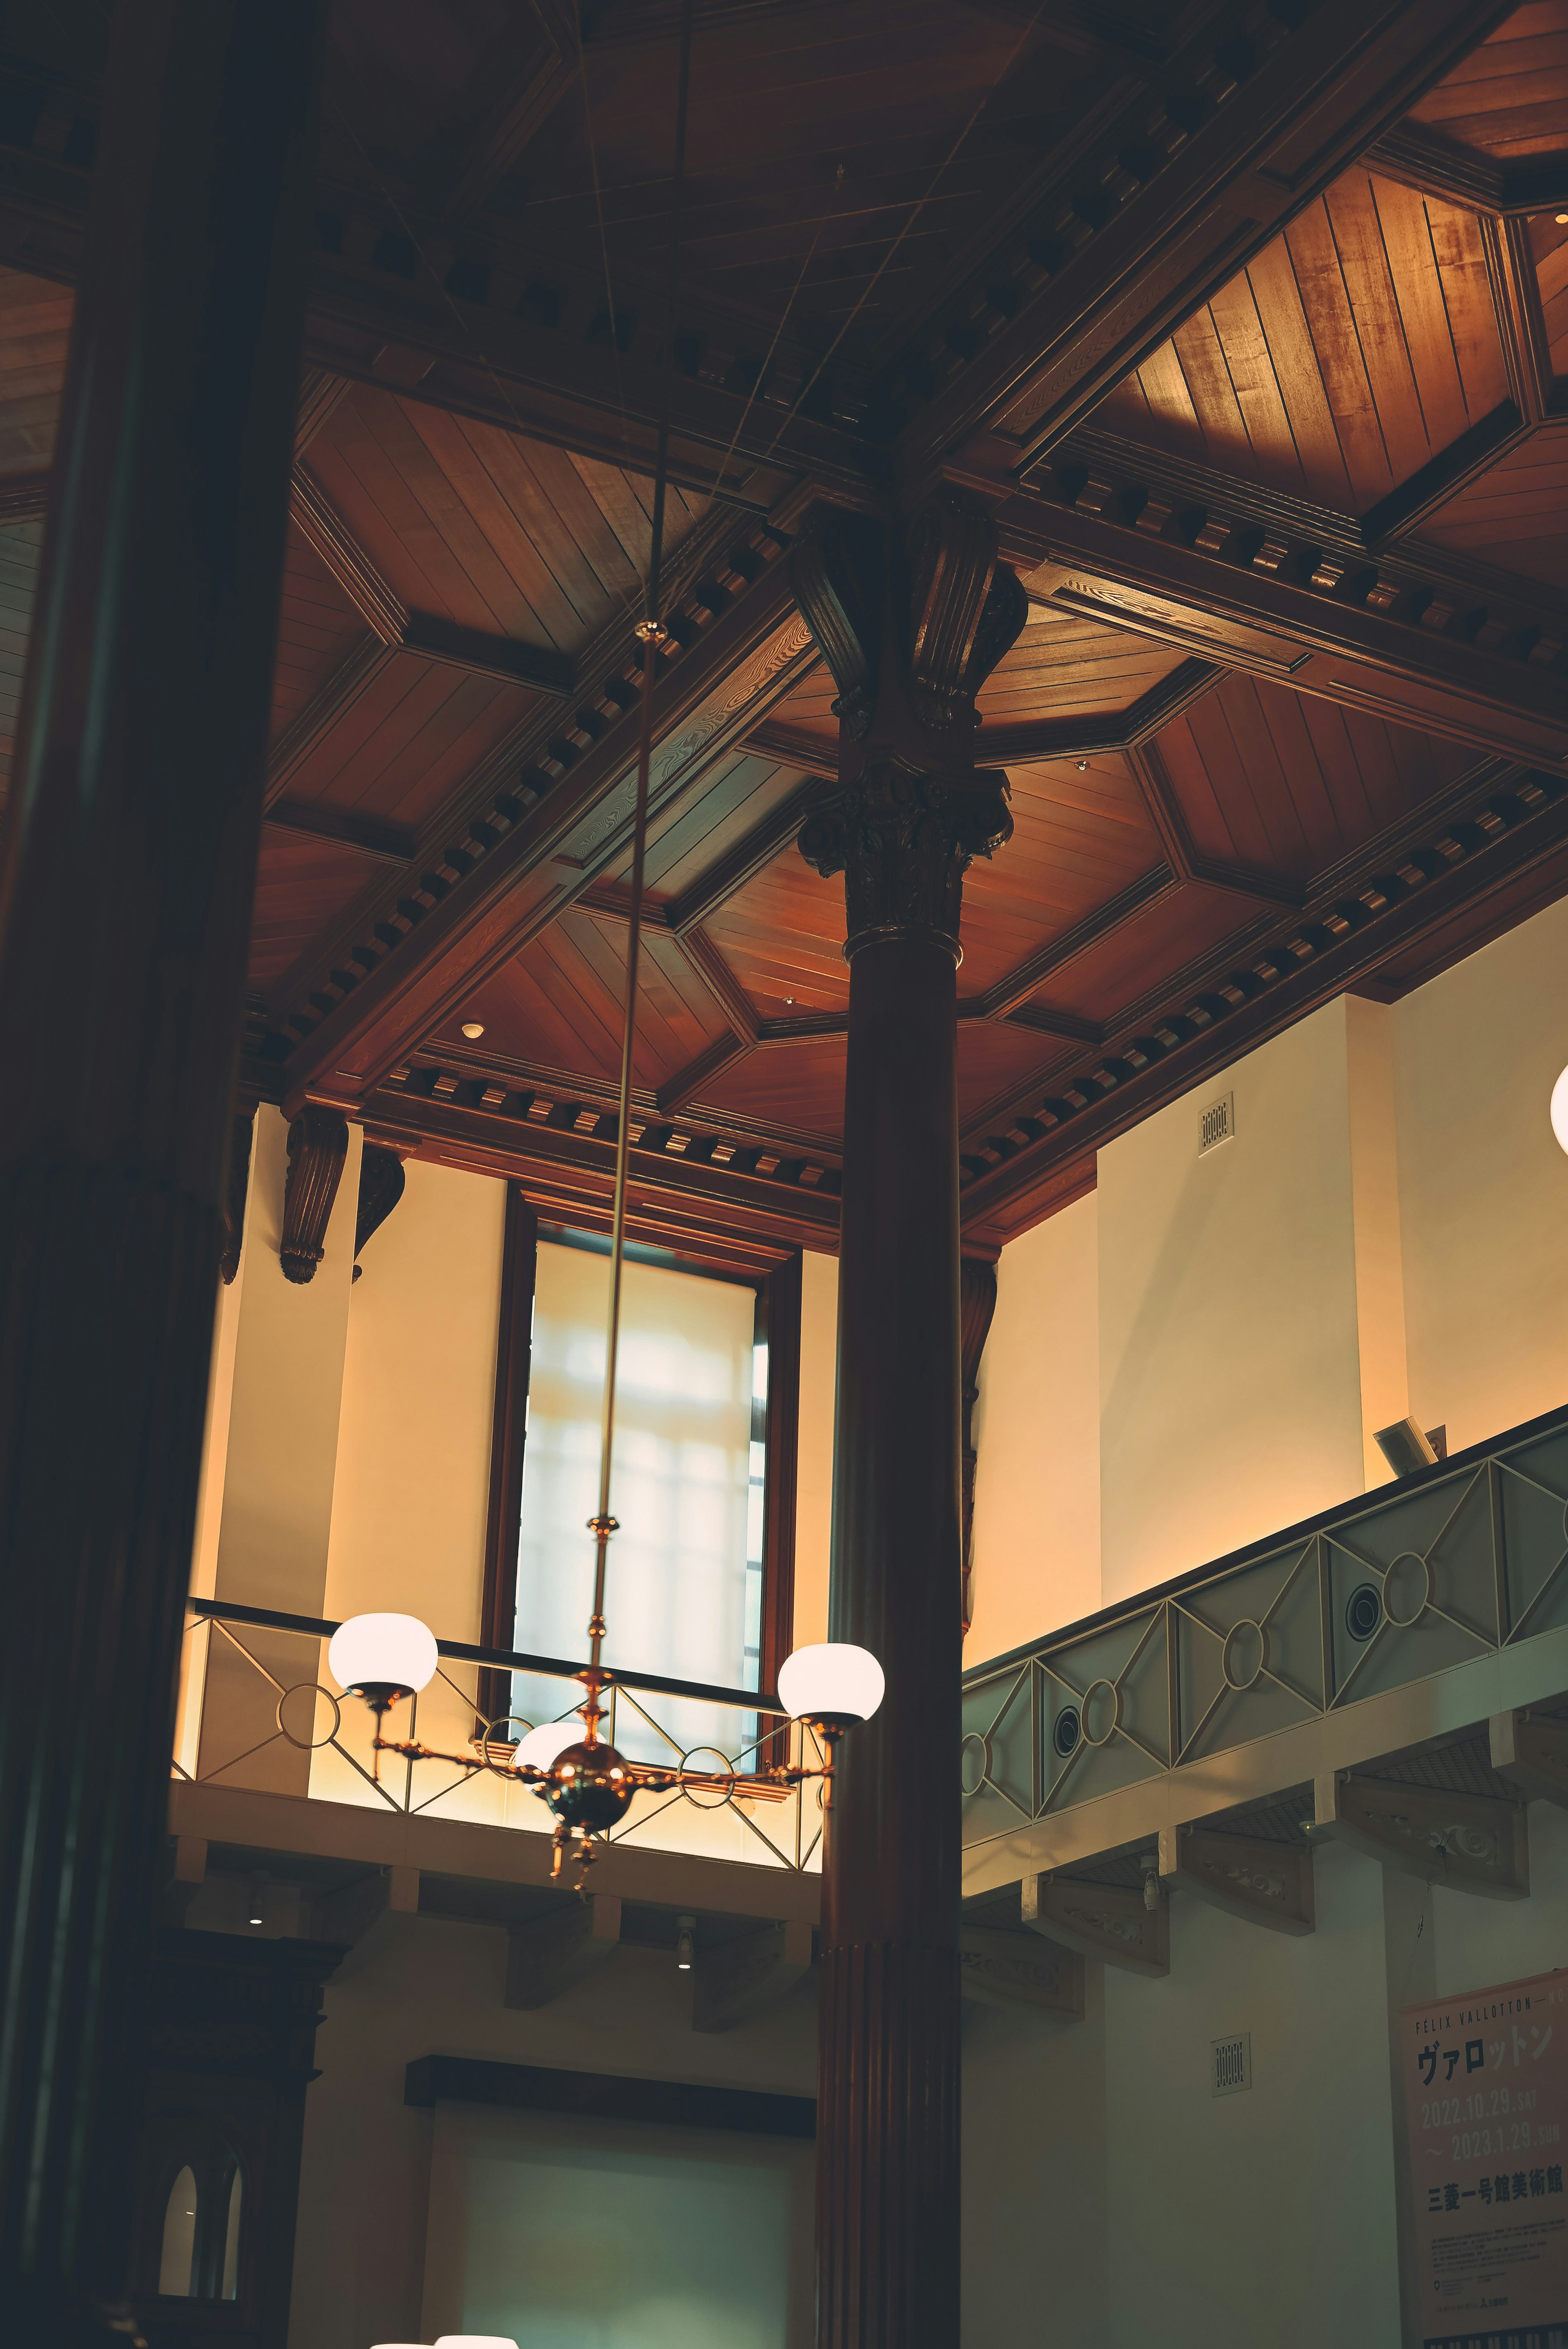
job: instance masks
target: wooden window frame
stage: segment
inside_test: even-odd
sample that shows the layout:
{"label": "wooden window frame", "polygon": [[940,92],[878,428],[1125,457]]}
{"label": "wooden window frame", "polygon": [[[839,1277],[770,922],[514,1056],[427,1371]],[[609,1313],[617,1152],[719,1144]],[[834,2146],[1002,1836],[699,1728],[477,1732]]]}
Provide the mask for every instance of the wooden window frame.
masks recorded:
{"label": "wooden window frame", "polygon": [[[505,1216],[480,1644],[510,1651],[514,1643],[522,1485],[540,1219],[520,1185],[509,1183]],[[758,1334],[769,1346],[759,1692],[774,1693],[779,1670],[792,1649],[803,1258],[798,1248],[772,1271],[749,1280],[758,1299]],[[476,1733],[510,1709],[510,1674],[488,1666],[480,1674]],[[681,1266],[706,1278],[724,1277],[696,1266]]]}
{"label": "wooden window frame", "polygon": [[[480,1644],[510,1651],[513,1647],[521,1512],[540,1219],[519,1184],[508,1184],[505,1215]],[[481,1668],[479,1683],[477,1732],[511,1709],[511,1674],[495,1668]]]}

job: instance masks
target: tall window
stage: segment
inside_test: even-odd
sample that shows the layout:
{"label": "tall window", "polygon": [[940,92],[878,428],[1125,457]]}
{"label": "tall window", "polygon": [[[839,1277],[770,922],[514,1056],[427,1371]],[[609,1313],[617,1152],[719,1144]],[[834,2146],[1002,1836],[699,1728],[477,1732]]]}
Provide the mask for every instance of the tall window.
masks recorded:
{"label": "tall window", "polygon": [[[621,1528],[609,1545],[606,1663],[717,1686],[757,1688],[761,1659],[768,1347],[758,1340],[757,1291],[750,1286],[632,1261],[624,1266],[612,1506]],[[593,1542],[585,1526],[597,1504],[610,1267],[606,1255],[542,1239],[537,1247],[512,1642],[519,1651],[573,1660],[583,1655],[593,1596]],[[727,1710],[647,1700],[684,1745],[736,1742],[748,1717]],[[527,1719],[549,1718],[568,1709],[575,1692],[560,1682],[518,1675],[512,1704]],[[616,1738],[625,1751],[667,1760],[670,1750],[623,1704]]]}
{"label": "tall window", "polygon": [[[614,1668],[733,1689],[771,1691],[793,1640],[794,1524],[803,1271],[801,1256],[760,1247],[755,1270],[723,1278],[634,1257],[625,1267],[613,1506],[623,1528],[610,1543],[606,1661]],[[585,1526],[596,1510],[609,1274],[606,1242],[542,1227],[521,1185],[508,1189],[480,1640],[491,1648],[582,1661],[592,1600],[593,1544]],[[564,1715],[577,1692],[563,1682],[489,1668],[480,1674],[478,1716],[487,1723],[508,1712],[534,1723]],[[660,1697],[657,1714],[687,1747],[711,1743],[737,1754],[754,1733],[747,1712]],[[621,1697],[616,1735],[624,1749],[657,1761],[672,1758]]]}

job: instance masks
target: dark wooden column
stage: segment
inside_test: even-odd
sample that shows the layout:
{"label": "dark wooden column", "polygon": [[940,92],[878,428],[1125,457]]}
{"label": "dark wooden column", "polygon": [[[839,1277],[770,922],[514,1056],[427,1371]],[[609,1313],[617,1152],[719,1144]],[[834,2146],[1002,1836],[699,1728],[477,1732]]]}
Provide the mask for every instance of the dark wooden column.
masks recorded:
{"label": "dark wooden column", "polygon": [[964,870],[1010,835],[1005,777],[974,770],[975,690],[1021,628],[1027,605],[1016,578],[996,567],[995,534],[984,512],[950,494],[895,529],[840,513],[820,518],[793,558],[800,606],[840,688],[841,792],[801,833],[801,851],[821,874],[845,873],[851,991],[842,1205],[830,1633],[875,1651],[888,1679],[882,1713],[843,1743],[824,1891],[819,2094],[819,2341],[822,2349],[955,2349],[958,2334],[959,1741],[961,1505],[955,973]]}
{"label": "dark wooden column", "polygon": [[129,2150],[140,2091],[136,2034],[154,1919],[183,1596],[187,1588],[220,1246],[307,270],[321,0],[119,0],[60,427],[0,883],[0,1533],[6,1608],[0,1653],[0,2296],[10,2338],[59,2344],[99,2339],[126,2285]]}

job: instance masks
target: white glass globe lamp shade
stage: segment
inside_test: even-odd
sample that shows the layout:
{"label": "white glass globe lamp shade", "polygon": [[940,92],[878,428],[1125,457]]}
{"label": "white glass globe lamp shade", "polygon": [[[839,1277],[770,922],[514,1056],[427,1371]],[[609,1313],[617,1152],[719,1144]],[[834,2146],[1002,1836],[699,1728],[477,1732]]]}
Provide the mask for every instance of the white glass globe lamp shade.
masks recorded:
{"label": "white glass globe lamp shade", "polygon": [[416,1694],[428,1684],[438,1670],[438,1653],[435,1635],[418,1619],[401,1613],[379,1612],[354,1616],[341,1624],[330,1640],[327,1661],[332,1674],[347,1692],[361,1694],[376,1712],[384,1711],[401,1697]]}
{"label": "white glass globe lamp shade", "polygon": [[1568,1067],[1559,1076],[1553,1089],[1550,1105],[1550,1116],[1554,1136],[1560,1147],[1568,1153]]}
{"label": "white glass globe lamp shade", "polygon": [[779,1671],[778,1693],[789,1715],[822,1728],[839,1731],[871,1718],[880,1707],[886,1687],[881,1664],[868,1651],[849,1643],[827,1642],[808,1645],[793,1651]]}
{"label": "white glass globe lamp shade", "polygon": [[583,1740],[583,1724],[575,1714],[563,1721],[547,1723],[531,1730],[520,1743],[514,1757],[515,1764],[544,1772],[550,1770],[562,1754]]}
{"label": "white glass globe lamp shade", "polygon": [[465,2335],[438,2335],[434,2349],[517,2349],[517,2344],[505,2336]]}

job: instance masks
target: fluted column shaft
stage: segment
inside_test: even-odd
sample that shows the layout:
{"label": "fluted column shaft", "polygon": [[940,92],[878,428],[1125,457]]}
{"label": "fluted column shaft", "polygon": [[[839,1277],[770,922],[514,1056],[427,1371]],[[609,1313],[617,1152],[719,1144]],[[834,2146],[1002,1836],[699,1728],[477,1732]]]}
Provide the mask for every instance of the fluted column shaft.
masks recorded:
{"label": "fluted column shaft", "polygon": [[845,874],[849,997],[830,1637],[868,1647],[883,1664],[887,1692],[878,1715],[842,1739],[825,1869],[818,2105],[818,2349],[956,2349],[959,2328],[959,1788],[962,1522],[956,983],[964,872],[1010,835],[1005,776],[975,769],[975,689],[1022,628],[1026,605],[1016,579],[997,567],[995,533],[982,508],[945,494],[901,524],[833,513],[819,516],[793,556],[795,592],[840,691],[841,760],[839,792],[803,829],[799,848],[820,874]]}
{"label": "fluted column shaft", "polygon": [[819,2099],[819,2343],[830,2349],[953,2349],[958,2329],[958,1797],[954,1762],[960,1733],[958,1258],[954,978],[952,951],[930,936],[867,941],[851,957],[841,1246],[830,1637],[865,1645],[883,1662],[888,1692],[879,1716],[843,1741],[824,1889]]}

